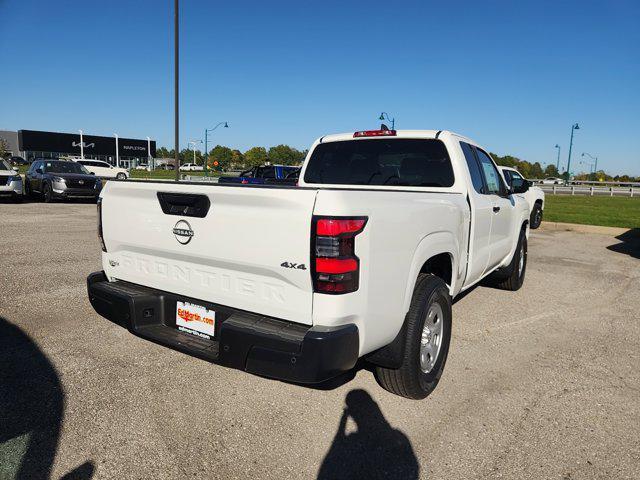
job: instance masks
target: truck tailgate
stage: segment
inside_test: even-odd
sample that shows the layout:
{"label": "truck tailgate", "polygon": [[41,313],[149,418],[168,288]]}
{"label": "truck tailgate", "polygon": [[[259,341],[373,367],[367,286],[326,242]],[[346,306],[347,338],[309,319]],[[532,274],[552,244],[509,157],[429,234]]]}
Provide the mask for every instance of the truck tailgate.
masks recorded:
{"label": "truck tailgate", "polygon": [[[317,191],[312,189],[206,185],[131,181],[107,183],[102,194],[102,227],[107,253],[103,253],[103,265],[107,276],[201,300],[305,324],[312,324],[312,285],[309,271],[311,220]],[[178,213],[164,213],[157,193],[181,194],[184,199],[208,197],[210,205],[205,217],[183,216],[183,210]]]}

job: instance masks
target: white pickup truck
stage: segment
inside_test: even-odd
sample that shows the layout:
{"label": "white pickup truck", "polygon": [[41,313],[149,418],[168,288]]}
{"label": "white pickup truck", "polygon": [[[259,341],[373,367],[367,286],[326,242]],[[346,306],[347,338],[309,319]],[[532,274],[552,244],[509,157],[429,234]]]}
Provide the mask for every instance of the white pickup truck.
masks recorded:
{"label": "white pickup truck", "polygon": [[525,181],[529,183],[529,188],[523,195],[524,199],[528,202],[530,210],[530,220],[529,227],[532,229],[538,229],[542,222],[543,213],[545,202],[545,194],[541,188],[533,185],[531,181],[525,180],[521,173],[514,168],[502,166],[498,166],[507,185],[511,188],[515,180],[518,183]]}
{"label": "white pickup truck", "polygon": [[300,172],[298,185],[254,185],[150,182],[146,181],[108,182],[102,192],[98,211],[103,270],[88,276],[88,296],[97,313],[144,338],[207,360],[267,377],[298,383],[319,383],[353,369],[359,359],[375,367],[375,377],[383,388],[412,400],[426,397],[435,387],[445,366],[452,326],[451,299],[489,275],[497,286],[515,291],[522,285],[526,268],[529,206],[521,196],[529,184],[515,181],[509,189],[486,151],[469,139],[447,131],[383,129],[325,136],[314,142]]}

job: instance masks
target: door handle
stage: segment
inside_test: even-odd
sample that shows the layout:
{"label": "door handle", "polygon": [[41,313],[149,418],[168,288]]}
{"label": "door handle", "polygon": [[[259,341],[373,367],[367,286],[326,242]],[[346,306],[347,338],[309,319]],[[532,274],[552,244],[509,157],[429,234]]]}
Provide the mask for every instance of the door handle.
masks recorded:
{"label": "door handle", "polygon": [[494,206],[493,208],[493,212],[496,213],[500,211],[500,206]]}

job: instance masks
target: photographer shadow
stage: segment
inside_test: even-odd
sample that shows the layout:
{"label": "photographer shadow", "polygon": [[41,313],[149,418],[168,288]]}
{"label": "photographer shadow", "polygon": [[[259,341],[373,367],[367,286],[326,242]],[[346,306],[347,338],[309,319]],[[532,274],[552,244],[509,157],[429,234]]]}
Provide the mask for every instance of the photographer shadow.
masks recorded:
{"label": "photographer shadow", "polygon": [[[349,391],[345,399],[346,406],[341,417],[337,431],[331,446],[323,461],[318,473],[318,480],[397,478],[408,480],[419,479],[419,464],[409,440],[403,432],[394,428],[388,423],[377,404],[367,392],[360,389]],[[357,431],[350,433],[346,432],[349,417],[356,424]]]}
{"label": "photographer shadow", "polygon": [[[45,479],[50,477],[58,445],[64,410],[64,392],[56,369],[39,347],[22,330],[0,316],[0,478],[33,479]],[[86,480],[92,477],[94,472],[94,463],[88,461],[63,476],[63,480]]]}

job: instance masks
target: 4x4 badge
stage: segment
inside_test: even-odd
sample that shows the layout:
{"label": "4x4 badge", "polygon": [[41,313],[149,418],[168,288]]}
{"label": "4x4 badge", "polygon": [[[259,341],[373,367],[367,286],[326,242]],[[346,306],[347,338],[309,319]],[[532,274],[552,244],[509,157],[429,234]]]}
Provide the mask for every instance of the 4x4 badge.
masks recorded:
{"label": "4x4 badge", "polygon": [[298,264],[290,262],[284,262],[280,265],[285,268],[295,269],[306,270],[306,268],[305,264]]}

